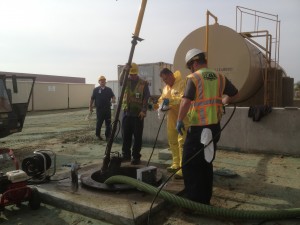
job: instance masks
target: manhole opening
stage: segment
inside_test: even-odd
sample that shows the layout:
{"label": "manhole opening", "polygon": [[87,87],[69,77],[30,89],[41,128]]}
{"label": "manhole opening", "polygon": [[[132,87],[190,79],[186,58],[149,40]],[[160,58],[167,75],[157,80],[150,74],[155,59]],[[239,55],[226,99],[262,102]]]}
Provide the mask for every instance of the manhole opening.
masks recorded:
{"label": "manhole opening", "polygon": [[105,180],[112,176],[117,175],[121,175],[130,177],[141,181],[149,184],[153,186],[159,186],[162,181],[162,174],[160,170],[153,166],[146,167],[138,166],[122,166],[116,170],[112,172],[108,171],[109,172],[104,173],[100,170],[95,171],[84,174],[81,175],[81,183],[86,187],[99,189],[110,190],[122,190],[135,189],[135,187],[125,184],[121,184],[105,185]]}

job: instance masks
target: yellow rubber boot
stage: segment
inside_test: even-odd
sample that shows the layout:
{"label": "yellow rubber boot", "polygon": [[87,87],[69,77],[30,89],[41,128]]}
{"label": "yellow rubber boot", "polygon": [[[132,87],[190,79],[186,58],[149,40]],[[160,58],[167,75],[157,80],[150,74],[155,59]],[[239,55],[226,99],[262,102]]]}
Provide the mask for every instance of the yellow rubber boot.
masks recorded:
{"label": "yellow rubber boot", "polygon": [[175,179],[183,179],[182,169],[181,171],[181,169],[177,171],[174,176]]}
{"label": "yellow rubber boot", "polygon": [[[179,145],[178,151],[178,155],[180,164],[180,168],[182,166],[182,162],[183,146],[186,135],[186,132],[184,132],[183,135],[184,136],[178,135],[178,147]],[[174,176],[175,179],[183,179],[183,176],[181,168],[180,170],[178,170]]]}
{"label": "yellow rubber boot", "polygon": [[172,123],[168,123],[168,137],[169,147],[172,153],[172,162],[171,166],[167,167],[167,171],[169,172],[173,172],[180,167],[180,159],[178,141],[178,134],[177,130],[173,127],[170,127],[171,124],[174,124]]}
{"label": "yellow rubber boot", "polygon": [[172,156],[172,162],[171,166],[167,167],[167,171],[170,172],[175,172],[180,166],[180,157],[177,146],[173,146],[175,147],[171,148]]}

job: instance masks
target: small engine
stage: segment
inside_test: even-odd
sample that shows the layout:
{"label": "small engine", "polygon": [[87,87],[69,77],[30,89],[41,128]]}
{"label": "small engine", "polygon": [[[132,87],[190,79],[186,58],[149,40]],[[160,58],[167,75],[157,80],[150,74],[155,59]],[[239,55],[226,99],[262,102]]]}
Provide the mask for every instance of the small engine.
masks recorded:
{"label": "small engine", "polygon": [[54,175],[56,171],[56,157],[55,153],[49,150],[36,150],[38,151],[34,151],[33,155],[26,158],[22,161],[22,170],[30,177],[30,181],[33,183],[39,183],[47,181],[50,177]]}
{"label": "small engine", "polygon": [[0,211],[4,210],[5,206],[14,205],[20,205],[23,201],[28,201],[28,204],[31,209],[39,209],[41,201],[38,190],[34,187],[27,186],[28,175],[24,171],[20,170],[14,170],[5,173],[0,172]]}
{"label": "small engine", "polygon": [[6,165],[5,162],[8,161],[12,161],[15,166],[15,170],[10,171],[6,172],[0,171],[0,211],[3,211],[5,207],[11,205],[15,205],[19,206],[23,202],[27,201],[30,208],[33,209],[37,209],[40,207],[41,199],[37,188],[28,186],[29,182],[36,183],[41,183],[55,174],[56,164],[56,156],[52,151],[48,150],[44,150],[34,151],[33,157],[29,157],[23,160],[22,165],[22,170],[19,169],[19,163],[11,149],[3,148],[2,150],[0,147],[0,165]]}

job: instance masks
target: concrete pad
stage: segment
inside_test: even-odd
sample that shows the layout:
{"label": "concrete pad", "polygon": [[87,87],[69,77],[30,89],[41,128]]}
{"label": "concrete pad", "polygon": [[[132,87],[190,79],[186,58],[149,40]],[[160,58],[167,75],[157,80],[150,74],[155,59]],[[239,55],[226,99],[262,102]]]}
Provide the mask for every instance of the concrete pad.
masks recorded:
{"label": "concrete pad", "polygon": [[[109,191],[92,189],[83,187],[80,184],[78,191],[73,191],[70,178],[59,180],[66,177],[70,177],[70,173],[62,173],[55,177],[58,182],[51,181],[48,183],[37,185],[37,187],[41,195],[42,201],[47,204],[73,212],[75,212],[95,219],[104,220],[111,223],[123,225],[136,224],[144,224],[148,216],[149,212],[154,196],[139,191],[135,189],[122,191]],[[168,182],[168,185],[163,189],[176,194],[183,190],[183,180],[175,180]],[[151,213],[154,213],[160,210],[164,205],[164,200],[158,198],[152,206]],[[88,173],[93,170],[100,170],[99,164],[91,166],[87,167],[81,169],[79,174]]]}

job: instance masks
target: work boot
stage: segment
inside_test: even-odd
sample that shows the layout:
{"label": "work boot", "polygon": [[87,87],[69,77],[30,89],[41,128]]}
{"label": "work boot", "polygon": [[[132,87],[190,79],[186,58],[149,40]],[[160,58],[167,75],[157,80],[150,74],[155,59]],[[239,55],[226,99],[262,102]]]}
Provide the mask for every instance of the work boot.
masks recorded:
{"label": "work boot", "polygon": [[131,157],[122,157],[121,160],[121,162],[130,162],[131,161]]}
{"label": "work boot", "polygon": [[101,141],[103,141],[104,140],[101,135],[97,136],[96,134],[96,137]]}
{"label": "work boot", "polygon": [[141,163],[140,159],[132,159],[131,161],[131,165],[139,165]]}

